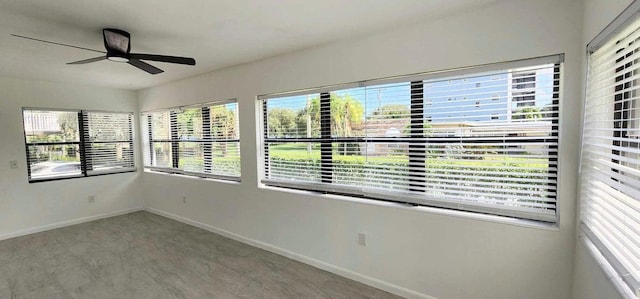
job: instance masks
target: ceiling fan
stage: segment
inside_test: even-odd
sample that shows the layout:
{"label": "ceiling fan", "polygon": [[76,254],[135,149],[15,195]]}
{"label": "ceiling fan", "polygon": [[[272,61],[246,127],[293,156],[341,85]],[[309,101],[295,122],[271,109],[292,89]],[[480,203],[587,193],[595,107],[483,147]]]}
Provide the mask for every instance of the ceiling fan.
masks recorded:
{"label": "ceiling fan", "polygon": [[195,65],[195,59],[191,58],[183,57],[160,55],[150,54],[130,53],[131,45],[129,33],[122,30],[110,28],[104,28],[103,33],[104,45],[107,52],[81,47],[49,41],[13,34],[11,36],[53,44],[101,53],[106,55],[78,61],[67,63],[68,64],[83,64],[100,61],[105,59],[118,62],[125,62],[131,65],[151,74],[158,74],[164,71],[141,60],[155,61],[179,64],[188,65]]}

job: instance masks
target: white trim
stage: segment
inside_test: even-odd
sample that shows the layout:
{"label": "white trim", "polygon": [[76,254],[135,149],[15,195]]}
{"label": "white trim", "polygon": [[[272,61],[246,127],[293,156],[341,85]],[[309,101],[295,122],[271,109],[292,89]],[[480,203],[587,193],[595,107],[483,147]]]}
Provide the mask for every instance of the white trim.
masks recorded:
{"label": "white trim", "polygon": [[631,22],[632,22],[634,17],[638,17],[638,15],[640,8],[640,1],[635,0],[606,27],[595,37],[594,37],[592,41],[587,44],[587,53],[591,53],[595,52],[598,48],[608,41],[614,36],[622,31],[622,29]]}
{"label": "white trim", "polygon": [[256,240],[194,220],[167,212],[151,208],[145,208],[146,211],[206,230],[258,248],[272,252],[315,267],[371,286],[394,294],[408,298],[433,299],[437,298],[408,289],[340,267],[297,253],[260,241]]}
{"label": "white trim", "polygon": [[145,210],[141,207],[135,208],[122,210],[111,212],[90,216],[78,218],[50,224],[29,228],[7,233],[0,234],[0,241],[13,238],[60,228],[82,223],[88,222],[96,220],[118,216],[135,212]]}
{"label": "white trim", "polygon": [[638,294],[634,295],[632,291],[611,264],[607,260],[603,254],[591,240],[584,234],[580,234],[579,237],[587,248],[589,252],[596,262],[600,267],[604,273],[606,277],[611,283],[618,293],[625,299],[635,299],[640,298],[640,290],[638,290]]}

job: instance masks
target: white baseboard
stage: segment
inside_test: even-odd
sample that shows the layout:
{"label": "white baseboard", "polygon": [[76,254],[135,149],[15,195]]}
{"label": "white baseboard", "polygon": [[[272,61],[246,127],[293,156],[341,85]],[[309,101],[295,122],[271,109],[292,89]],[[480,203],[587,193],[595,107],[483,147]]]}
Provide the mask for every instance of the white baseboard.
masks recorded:
{"label": "white baseboard", "polygon": [[256,240],[222,229],[184,217],[167,212],[151,208],[144,208],[146,211],[206,230],[232,239],[256,247],[287,257],[292,259],[315,267],[368,285],[406,298],[433,299],[437,298],[408,289],[374,278],[355,272],[309,257],[266,243]]}
{"label": "white baseboard", "polygon": [[126,214],[130,213],[144,210],[142,207],[138,208],[129,209],[106,213],[64,221],[46,225],[25,229],[20,230],[13,232],[8,233],[0,234],[0,241],[3,240],[22,236],[68,226],[92,221],[100,219],[112,217]]}

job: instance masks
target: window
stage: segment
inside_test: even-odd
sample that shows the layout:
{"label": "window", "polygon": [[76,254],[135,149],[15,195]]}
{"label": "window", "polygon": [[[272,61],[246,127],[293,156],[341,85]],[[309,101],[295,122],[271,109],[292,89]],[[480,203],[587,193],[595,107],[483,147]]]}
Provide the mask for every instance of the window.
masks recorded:
{"label": "window", "polygon": [[[638,57],[640,50],[640,20],[637,15],[640,4],[637,0],[613,23],[622,25],[611,25],[604,31],[613,33],[602,33],[588,46],[589,54],[588,78],[584,120],[583,147],[581,166],[581,228],[588,240],[592,242],[617,273],[612,280],[622,294],[640,294],[640,204],[640,141],[638,137],[638,123],[640,112],[638,105],[640,64]],[[633,15],[633,18],[623,17]]]}
{"label": "window", "polygon": [[142,113],[142,126],[144,138],[145,168],[150,170],[235,181],[240,181],[240,154],[238,116],[238,106],[236,100],[230,100],[187,107],[183,107]]}
{"label": "window", "polygon": [[[258,97],[262,104],[262,159],[264,163],[262,183],[266,185],[354,196],[365,198],[455,209],[551,222],[556,222],[556,199],[558,130],[559,76],[562,55],[492,65],[492,69],[468,68],[447,73],[427,74],[401,78],[360,82],[339,87]],[[552,75],[544,77],[536,101],[538,111],[547,108],[550,112],[534,118],[511,118],[508,75],[499,81],[492,80],[496,76],[518,71],[522,68]],[[448,82],[461,82],[465,79],[474,82],[491,82],[482,92],[460,85],[449,85]],[[504,95],[501,100],[476,108],[474,99],[487,99],[495,94]],[[470,101],[448,101],[449,98],[466,96]]]}
{"label": "window", "polygon": [[30,182],[79,177],[122,172],[135,171],[133,145],[132,113],[105,112],[91,111],[24,108],[23,115],[27,155],[28,175]]}

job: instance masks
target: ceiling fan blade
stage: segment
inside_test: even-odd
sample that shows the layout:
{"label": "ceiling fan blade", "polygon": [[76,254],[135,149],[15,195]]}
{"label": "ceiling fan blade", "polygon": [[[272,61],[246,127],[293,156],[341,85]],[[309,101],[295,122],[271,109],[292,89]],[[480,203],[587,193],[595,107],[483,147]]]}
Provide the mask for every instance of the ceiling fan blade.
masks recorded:
{"label": "ceiling fan blade", "polygon": [[46,43],[62,46],[85,50],[100,53],[106,54],[106,52],[93,49],[76,46],[60,43],[49,41],[33,38],[14,34],[10,34],[11,36],[30,40]]}
{"label": "ceiling fan blade", "polygon": [[136,59],[130,59],[128,62],[129,64],[134,66],[138,68],[151,74],[158,74],[163,72],[163,70],[144,62]]}
{"label": "ceiling fan blade", "polygon": [[135,59],[155,61],[163,62],[180,64],[189,65],[196,65],[195,59],[186,57],[169,56],[163,55],[145,54],[141,54],[131,53],[129,58]]}
{"label": "ceiling fan blade", "polygon": [[101,57],[97,57],[83,60],[67,63],[68,64],[84,64],[104,60],[108,57],[104,56],[99,56]]}

